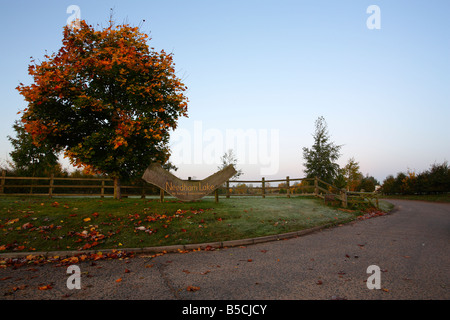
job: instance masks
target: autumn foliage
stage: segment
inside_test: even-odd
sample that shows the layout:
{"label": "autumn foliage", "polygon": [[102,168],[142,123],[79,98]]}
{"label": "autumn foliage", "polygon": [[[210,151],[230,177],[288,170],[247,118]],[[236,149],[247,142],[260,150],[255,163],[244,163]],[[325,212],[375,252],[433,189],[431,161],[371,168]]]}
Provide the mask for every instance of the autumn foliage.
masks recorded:
{"label": "autumn foliage", "polygon": [[34,143],[38,145],[44,142],[51,145],[57,151],[64,151],[65,156],[71,160],[72,164],[91,172],[107,174],[115,180],[141,174],[151,162],[166,162],[170,154],[168,147],[169,131],[176,128],[177,121],[180,116],[187,116],[187,99],[184,94],[186,87],[176,76],[172,54],[163,51],[157,52],[147,46],[148,36],[140,32],[139,28],[126,25],[115,26],[111,21],[109,27],[99,31],[82,20],[79,29],[64,28],[62,46],[58,52],[45,56],[45,60],[38,63],[34,60],[27,70],[34,80],[31,85],[20,84],[17,89],[29,105],[23,111],[22,120],[26,131],[32,135]]}

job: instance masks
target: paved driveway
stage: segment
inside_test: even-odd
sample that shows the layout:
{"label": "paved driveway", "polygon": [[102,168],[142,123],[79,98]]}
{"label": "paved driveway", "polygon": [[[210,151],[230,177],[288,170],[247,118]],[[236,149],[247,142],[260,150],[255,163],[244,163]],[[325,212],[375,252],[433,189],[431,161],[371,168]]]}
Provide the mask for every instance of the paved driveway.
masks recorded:
{"label": "paved driveway", "polygon": [[[236,300],[271,299],[294,300],[309,299],[325,300],[332,299],[443,299],[450,300],[450,204],[429,203],[416,201],[391,200],[397,207],[395,213],[325,230],[297,238],[248,246],[209,251],[166,254],[155,258],[137,257],[127,260],[115,260],[78,263],[81,270],[81,289],[69,290],[66,285],[69,276],[65,268],[49,264],[41,266],[0,269],[0,299],[190,299]],[[367,280],[372,274],[367,274],[367,268],[373,264],[380,268],[380,289],[368,289]],[[46,285],[50,285],[52,289],[38,290]]]}

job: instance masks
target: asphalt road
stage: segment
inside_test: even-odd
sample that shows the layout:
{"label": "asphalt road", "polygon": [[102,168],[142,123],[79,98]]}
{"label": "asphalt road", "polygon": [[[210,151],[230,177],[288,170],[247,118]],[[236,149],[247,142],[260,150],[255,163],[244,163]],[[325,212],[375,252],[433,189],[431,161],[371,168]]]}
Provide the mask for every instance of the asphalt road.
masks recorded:
{"label": "asphalt road", "polygon": [[[398,207],[392,214],[339,226],[296,238],[241,247],[184,253],[171,253],[156,257],[141,256],[126,260],[85,261],[78,264],[81,271],[81,289],[67,289],[67,267],[57,267],[52,264],[28,267],[0,269],[0,300],[31,299],[73,299],[90,300],[94,299],[211,300],[252,300],[256,299],[285,300],[331,300],[335,299],[362,300],[450,300],[450,204],[430,203],[417,201],[389,200]],[[372,265],[378,266],[380,271],[380,289],[368,289],[367,282],[372,273],[367,273],[367,268]],[[46,285],[50,285],[51,289],[38,290]]]}

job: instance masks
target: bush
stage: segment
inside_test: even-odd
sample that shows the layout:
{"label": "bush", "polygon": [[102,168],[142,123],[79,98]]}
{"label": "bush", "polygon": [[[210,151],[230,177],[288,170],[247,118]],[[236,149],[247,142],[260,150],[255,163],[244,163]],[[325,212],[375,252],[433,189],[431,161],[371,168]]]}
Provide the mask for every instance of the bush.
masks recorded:
{"label": "bush", "polygon": [[443,164],[432,164],[429,170],[417,174],[414,172],[408,171],[407,173],[399,172],[395,178],[390,174],[383,182],[381,191],[386,195],[399,194],[405,195],[418,194],[437,194],[450,192],[450,168],[446,160]]}

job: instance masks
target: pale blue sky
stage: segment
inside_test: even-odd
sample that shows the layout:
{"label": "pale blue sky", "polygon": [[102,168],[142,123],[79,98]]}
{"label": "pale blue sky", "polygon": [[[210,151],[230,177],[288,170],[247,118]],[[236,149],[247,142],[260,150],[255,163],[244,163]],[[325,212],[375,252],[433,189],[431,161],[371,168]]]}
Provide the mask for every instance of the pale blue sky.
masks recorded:
{"label": "pale blue sky", "polygon": [[[279,169],[270,178],[303,177],[302,147],[311,147],[315,120],[320,116],[325,116],[333,141],[343,145],[339,164],[344,165],[351,156],[360,162],[361,171],[382,180],[388,175],[409,169],[419,171],[427,170],[432,163],[450,160],[450,34],[450,1],[387,1],[375,0],[319,1],[254,0],[126,1],[1,1],[0,21],[0,35],[2,42],[0,57],[1,77],[0,161],[6,160],[12,148],[6,136],[13,134],[12,125],[19,111],[27,106],[15,88],[19,82],[30,83],[27,68],[31,56],[38,59],[60,48],[62,36],[62,29],[70,15],[65,10],[72,4],[81,7],[81,18],[94,25],[107,23],[110,8],[114,8],[116,21],[138,25],[145,19],[141,30],[151,35],[150,46],[173,53],[178,74],[189,88],[189,118],[179,121],[179,128],[194,134],[194,121],[201,121],[203,130],[214,129],[224,134],[231,129],[279,130]],[[218,164],[180,164],[177,175],[204,177],[215,171]],[[369,5],[378,5],[381,11],[381,30],[371,30],[365,25],[369,15],[366,10]],[[243,163],[244,179],[260,179],[260,165]]]}

